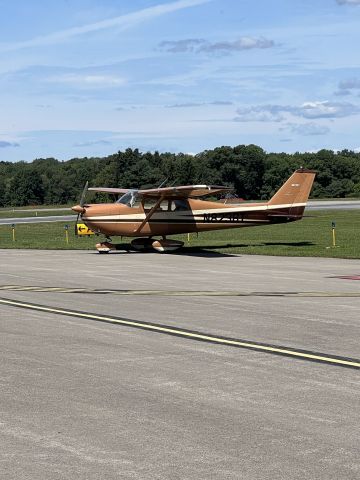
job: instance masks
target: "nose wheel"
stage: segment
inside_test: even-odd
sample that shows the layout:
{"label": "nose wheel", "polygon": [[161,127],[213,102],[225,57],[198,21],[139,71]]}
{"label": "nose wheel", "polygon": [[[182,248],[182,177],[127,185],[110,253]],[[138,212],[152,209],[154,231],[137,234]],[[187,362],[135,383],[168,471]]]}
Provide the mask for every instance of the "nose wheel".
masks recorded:
{"label": "nose wheel", "polygon": [[98,252],[102,254],[107,253],[108,253],[112,250],[116,250],[116,245],[115,245],[111,243],[111,238],[110,240],[108,236],[107,238],[105,239],[110,241],[107,241],[99,243],[96,244],[96,248]]}

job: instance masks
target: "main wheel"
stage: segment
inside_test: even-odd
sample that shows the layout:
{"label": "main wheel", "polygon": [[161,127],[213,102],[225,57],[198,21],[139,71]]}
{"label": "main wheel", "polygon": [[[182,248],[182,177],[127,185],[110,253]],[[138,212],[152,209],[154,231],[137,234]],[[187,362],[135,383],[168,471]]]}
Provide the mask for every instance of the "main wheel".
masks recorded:
{"label": "main wheel", "polygon": [[170,252],[176,251],[177,250],[181,248],[184,244],[184,242],[178,241],[176,240],[163,239],[159,240],[156,240],[152,242],[152,247],[157,251],[161,253]]}

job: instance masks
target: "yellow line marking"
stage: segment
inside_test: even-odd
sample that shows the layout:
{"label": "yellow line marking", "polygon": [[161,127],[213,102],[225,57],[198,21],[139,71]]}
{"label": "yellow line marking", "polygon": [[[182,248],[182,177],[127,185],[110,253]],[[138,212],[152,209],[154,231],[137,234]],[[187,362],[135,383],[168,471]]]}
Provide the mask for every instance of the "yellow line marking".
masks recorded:
{"label": "yellow line marking", "polygon": [[148,324],[137,321],[125,319],[121,319],[88,313],[37,305],[6,299],[0,299],[1,304],[9,305],[34,310],[96,320],[104,322],[129,326],[159,332],[170,334],[192,339],[206,341],[219,344],[247,348],[256,351],[261,351],[285,355],[297,358],[323,362],[325,363],[351,367],[356,368],[360,368],[360,361],[356,361],[324,356],[314,353],[307,353],[299,351],[286,349],[281,347],[269,346],[233,339],[226,339],[197,332],[189,332],[179,328]]}

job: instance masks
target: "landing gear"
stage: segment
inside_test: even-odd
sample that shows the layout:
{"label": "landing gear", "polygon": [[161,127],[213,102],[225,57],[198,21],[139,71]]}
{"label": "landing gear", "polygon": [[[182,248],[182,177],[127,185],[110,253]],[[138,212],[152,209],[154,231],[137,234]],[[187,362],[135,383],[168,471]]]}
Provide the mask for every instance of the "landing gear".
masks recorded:
{"label": "landing gear", "polygon": [[[184,242],[179,241],[175,240],[169,240],[165,237],[159,240],[155,240],[151,237],[143,237],[141,238],[136,238],[131,241],[131,247],[135,250],[141,252],[148,252],[154,250],[161,253],[177,251],[179,249],[183,246]],[[121,245],[113,244],[108,236],[105,241],[95,245],[99,253],[108,253],[116,250],[121,249]]]}
{"label": "landing gear", "polygon": [[153,249],[161,253],[174,251],[177,250],[183,246],[184,242],[173,240],[168,240],[165,236],[160,240],[155,240],[150,237],[150,238],[145,237],[141,238],[137,238],[132,241],[131,245],[135,250],[140,251],[150,251]]}
{"label": "landing gear", "polygon": [[116,245],[112,244],[111,241],[104,241],[106,242],[97,243],[96,245],[96,249],[97,249],[99,253],[104,254],[104,253],[108,253],[112,250],[116,250]]}
{"label": "landing gear", "polygon": [[160,240],[156,240],[152,242],[152,247],[157,251],[161,253],[170,252],[176,251],[177,250],[181,248],[184,244],[184,242],[175,240],[169,240],[165,238],[167,237],[162,237],[164,238]]}

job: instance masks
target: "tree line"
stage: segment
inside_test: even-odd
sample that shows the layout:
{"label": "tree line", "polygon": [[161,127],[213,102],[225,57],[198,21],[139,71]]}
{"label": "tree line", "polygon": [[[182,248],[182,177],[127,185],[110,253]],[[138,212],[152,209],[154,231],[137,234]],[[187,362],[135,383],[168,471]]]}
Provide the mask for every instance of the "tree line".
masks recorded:
{"label": "tree line", "polygon": [[76,158],[66,161],[60,161],[54,158],[41,158],[28,162],[0,162],[0,207],[13,206],[65,204],[78,202],[84,184],[88,180],[90,186],[133,188],[148,188],[155,187],[164,182],[164,186],[195,184],[207,184],[232,186],[236,195],[245,199],[268,199],[296,168],[303,167],[316,170],[317,174],[311,197],[322,198],[360,197],[360,154],[350,150],[344,150],[337,152],[323,149],[315,153],[267,153],[261,148],[255,145],[239,145],[235,147],[223,146],[194,155],[178,153],[141,152],[137,149],[127,149],[105,157]]}

